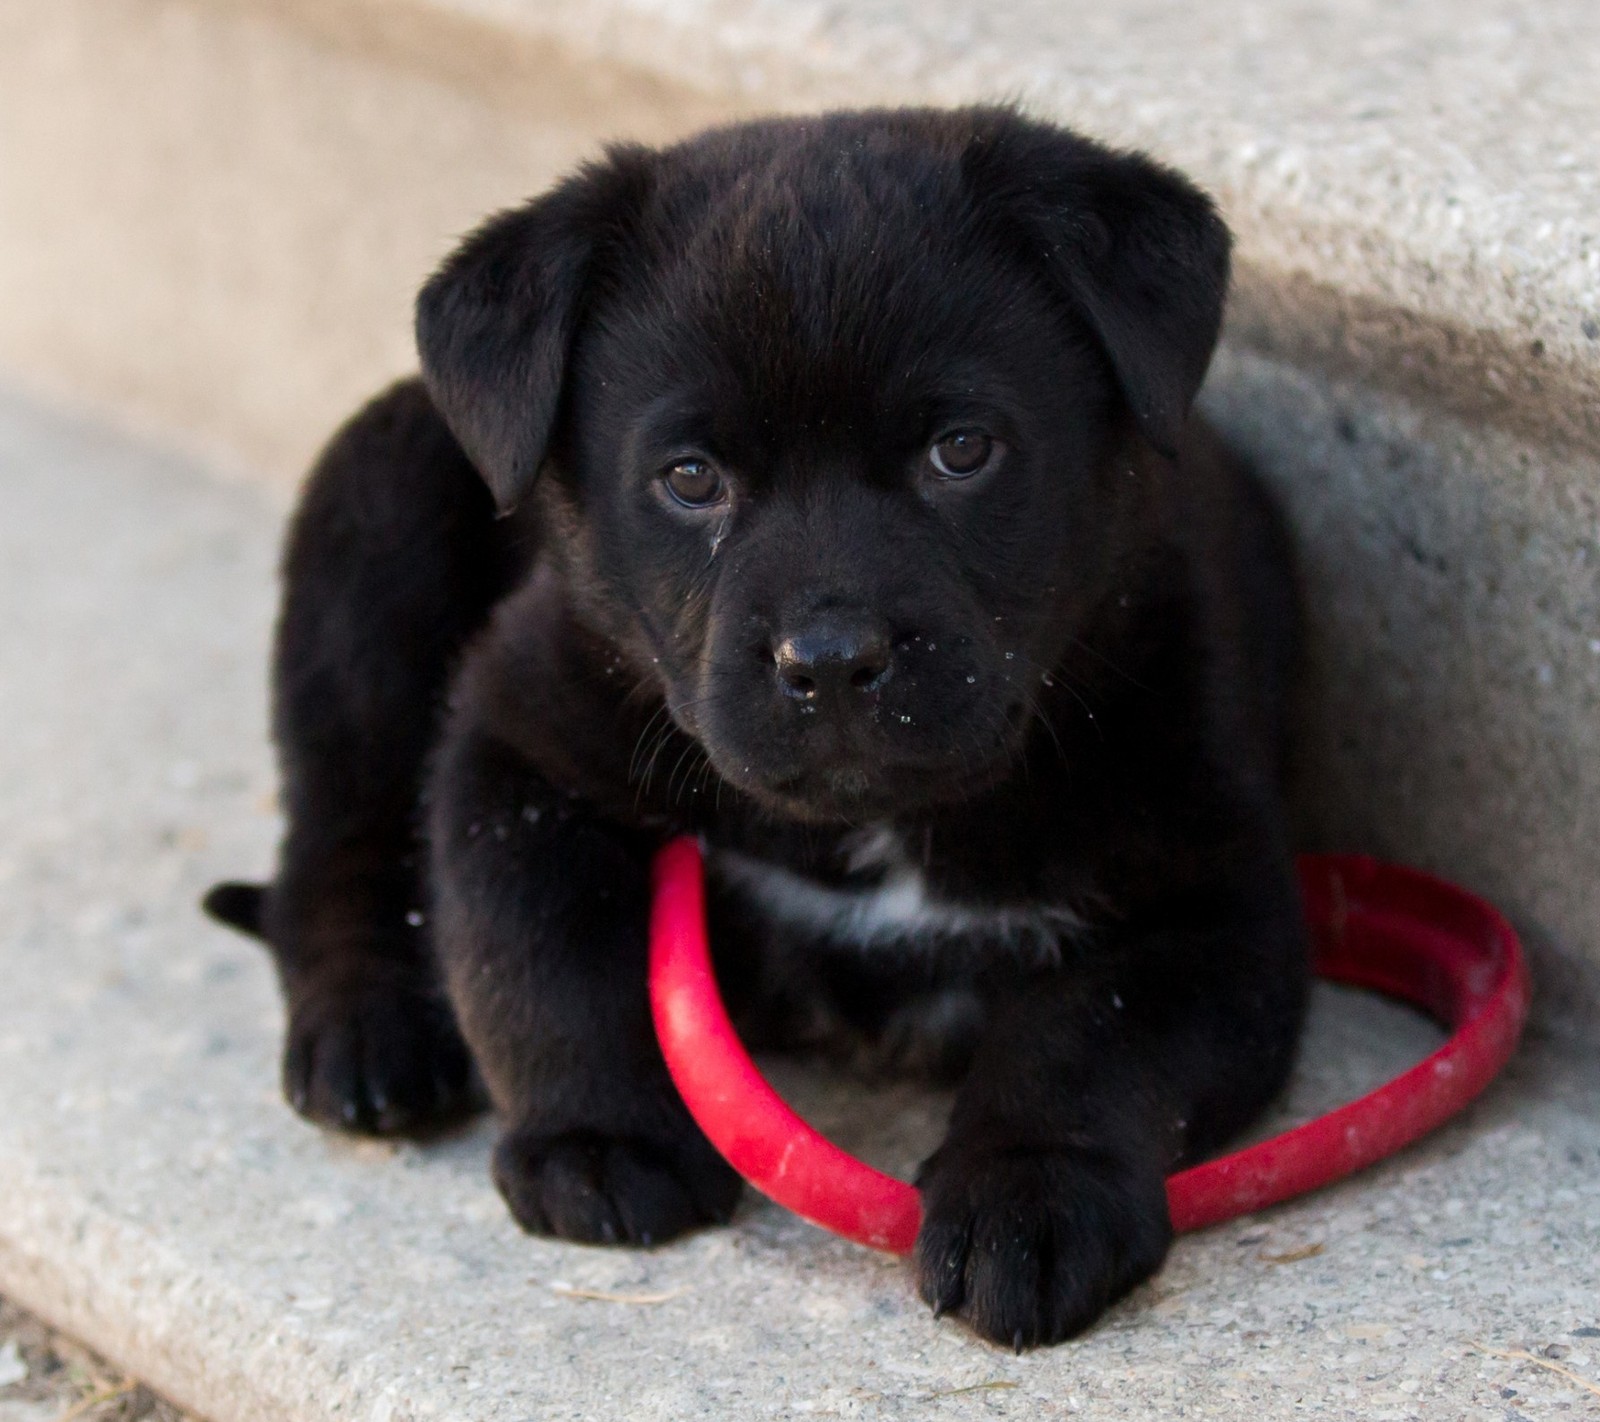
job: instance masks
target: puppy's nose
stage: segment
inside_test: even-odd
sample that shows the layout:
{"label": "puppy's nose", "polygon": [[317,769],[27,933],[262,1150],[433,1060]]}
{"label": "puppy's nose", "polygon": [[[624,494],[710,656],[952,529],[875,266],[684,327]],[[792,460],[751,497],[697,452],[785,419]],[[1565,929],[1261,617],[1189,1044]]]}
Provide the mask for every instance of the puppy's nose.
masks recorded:
{"label": "puppy's nose", "polygon": [[892,644],[888,629],[868,618],[830,615],[818,619],[800,631],[784,636],[772,651],[780,690],[787,696],[804,702],[853,692],[875,692],[889,677],[892,661]]}

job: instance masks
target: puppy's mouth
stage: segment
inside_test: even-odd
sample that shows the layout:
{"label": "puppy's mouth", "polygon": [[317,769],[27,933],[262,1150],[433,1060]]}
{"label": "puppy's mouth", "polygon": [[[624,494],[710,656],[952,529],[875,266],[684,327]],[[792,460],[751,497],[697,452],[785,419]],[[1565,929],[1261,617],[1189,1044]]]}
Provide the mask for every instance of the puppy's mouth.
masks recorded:
{"label": "puppy's mouth", "polygon": [[837,684],[810,697],[773,691],[770,675],[752,674],[749,660],[716,662],[669,701],[675,721],[698,744],[723,782],[772,813],[802,823],[847,823],[912,812],[967,800],[1004,779],[1015,768],[1028,736],[1028,697],[1003,664],[988,666],[962,649],[955,635],[936,639],[951,651],[902,652],[889,675],[871,687]]}
{"label": "puppy's mouth", "polygon": [[958,759],[944,757],[894,762],[880,756],[840,758],[800,767],[765,768],[737,755],[725,757],[709,744],[706,748],[713,765],[728,782],[775,813],[803,823],[854,823],[966,801],[1003,780],[1015,764],[1012,752],[1013,726],[1020,727],[1027,717],[1020,707],[1015,718],[1007,717],[1007,735],[995,739],[989,754],[978,758],[969,751]]}

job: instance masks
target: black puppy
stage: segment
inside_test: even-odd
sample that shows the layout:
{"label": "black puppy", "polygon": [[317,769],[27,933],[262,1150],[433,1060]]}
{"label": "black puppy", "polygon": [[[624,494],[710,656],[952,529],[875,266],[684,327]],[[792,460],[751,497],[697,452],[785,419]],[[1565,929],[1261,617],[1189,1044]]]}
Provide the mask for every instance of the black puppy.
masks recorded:
{"label": "black puppy", "polygon": [[494,1175],[519,1223],[570,1239],[648,1244],[729,1215],[740,1187],[686,1115],[666,1075],[646,1014],[645,933],[650,855],[669,834],[696,832],[709,848],[720,973],[744,1030],[763,1043],[845,1044],[871,1062],[962,1074],[947,1140],[922,1168],[917,1280],[927,1302],[1016,1347],[1068,1337],[1161,1263],[1171,1237],[1163,1177],[1245,1125],[1286,1077],[1308,978],[1280,787],[1294,604],[1286,540],[1262,490],[1186,415],[1214,348],[1227,285],[1229,237],[1209,201],[1173,172],[1001,109],[851,113],[726,127],[661,152],[626,146],[475,232],[424,287],[417,311],[423,377],[386,392],[339,433],[312,476],[289,538],[274,694],[289,826],[275,883],[214,890],[213,912],[270,940],[289,1006],[285,1088],[298,1111],[327,1124],[380,1132],[424,1127],[472,1104],[471,1055],[505,1124]]}

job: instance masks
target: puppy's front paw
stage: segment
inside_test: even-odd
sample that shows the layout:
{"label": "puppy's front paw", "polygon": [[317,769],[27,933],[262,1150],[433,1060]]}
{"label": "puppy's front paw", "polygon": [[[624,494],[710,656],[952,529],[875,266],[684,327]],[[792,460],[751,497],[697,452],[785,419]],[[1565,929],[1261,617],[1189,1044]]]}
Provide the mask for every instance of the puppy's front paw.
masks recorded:
{"label": "puppy's front paw", "polygon": [[1087,1328],[1105,1308],[1160,1267],[1172,1235],[1164,1182],[1158,1171],[1142,1171],[1098,1152],[1025,1148],[966,1150],[947,1144],[924,1164],[918,1180],[925,1215],[914,1251],[918,1290],[937,1314],[956,1313],[985,1338],[1016,1349],[1061,1341]]}
{"label": "puppy's front paw", "polygon": [[727,1222],[741,1191],[740,1179],[703,1139],[685,1132],[681,1139],[659,1141],[582,1131],[546,1134],[526,1130],[509,1132],[496,1146],[493,1165],[495,1182],[519,1224],[528,1231],[586,1243],[655,1245],[703,1224]]}
{"label": "puppy's front paw", "polygon": [[456,1120],[477,1106],[470,1056],[446,1004],[424,983],[402,973],[301,985],[291,993],[289,1025],[283,1061],[283,1091],[296,1111],[319,1124],[356,1132],[382,1134],[424,1131]]}

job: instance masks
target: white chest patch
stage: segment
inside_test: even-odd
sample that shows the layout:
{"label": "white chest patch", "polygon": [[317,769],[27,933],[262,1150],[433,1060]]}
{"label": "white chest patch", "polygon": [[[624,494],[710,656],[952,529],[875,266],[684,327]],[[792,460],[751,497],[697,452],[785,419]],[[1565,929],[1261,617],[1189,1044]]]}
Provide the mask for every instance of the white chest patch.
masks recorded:
{"label": "white chest patch", "polygon": [[865,948],[964,939],[1054,955],[1061,940],[1083,929],[1082,919],[1070,909],[1043,905],[1024,908],[966,905],[932,896],[923,872],[913,862],[898,834],[891,827],[879,826],[856,832],[846,846],[846,863],[852,873],[881,868],[884,877],[875,885],[857,888],[826,884],[779,865],[731,850],[714,850],[710,857],[711,871],[771,920],[839,944]]}

